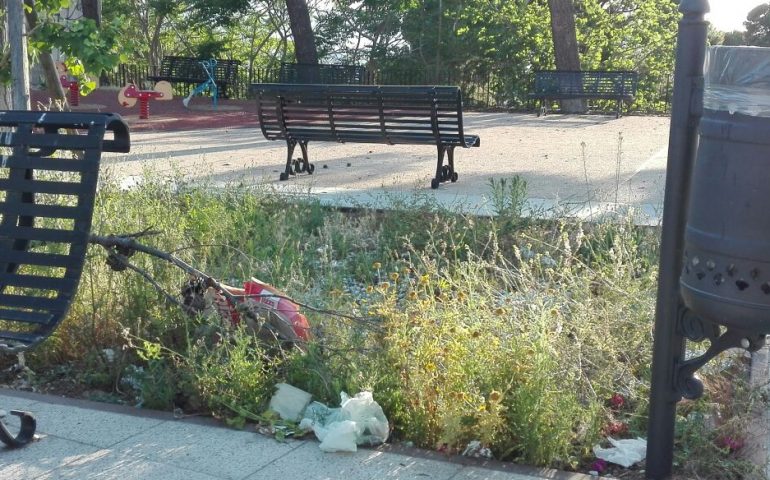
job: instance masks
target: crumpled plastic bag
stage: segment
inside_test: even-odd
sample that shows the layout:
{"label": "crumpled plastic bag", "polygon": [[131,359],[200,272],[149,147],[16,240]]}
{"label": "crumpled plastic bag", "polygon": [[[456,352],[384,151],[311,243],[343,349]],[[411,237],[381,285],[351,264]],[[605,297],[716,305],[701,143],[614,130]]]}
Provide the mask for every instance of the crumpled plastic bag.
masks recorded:
{"label": "crumpled plastic bag", "polygon": [[346,393],[341,392],[341,408],[330,408],[318,402],[313,402],[306,408],[303,420],[300,423],[300,428],[313,430],[316,436],[321,442],[319,449],[328,452],[337,452],[342,451],[353,452],[357,451],[357,445],[377,445],[383,443],[387,439],[389,431],[388,421],[381,407],[373,398],[371,392],[361,392],[351,398]]}
{"label": "crumpled plastic bag", "polygon": [[647,441],[641,438],[618,440],[608,437],[608,441],[613,445],[609,448],[602,448],[596,444],[593,449],[595,456],[600,459],[628,468],[636,463],[644,460],[646,456]]}

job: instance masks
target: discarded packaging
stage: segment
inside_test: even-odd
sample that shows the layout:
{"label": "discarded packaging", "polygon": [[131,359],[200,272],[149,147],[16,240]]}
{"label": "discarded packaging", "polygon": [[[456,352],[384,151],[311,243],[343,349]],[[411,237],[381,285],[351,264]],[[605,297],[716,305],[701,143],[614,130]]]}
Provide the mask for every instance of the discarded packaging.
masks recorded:
{"label": "discarded packaging", "polygon": [[303,412],[311,401],[311,394],[293,386],[285,383],[278,383],[276,392],[271,399],[269,404],[269,408],[277,413],[283,420],[296,421],[300,420]]}
{"label": "discarded packaging", "polygon": [[380,405],[373,398],[371,392],[361,392],[351,398],[346,393],[341,392],[341,408],[330,408],[318,402],[313,402],[306,408],[304,417],[300,424],[300,428],[312,429],[317,437],[321,442],[319,449],[328,452],[338,452],[342,451],[353,452],[357,451],[357,445],[377,445],[383,443],[387,439],[389,431],[389,424]]}
{"label": "discarded packaging", "polygon": [[613,445],[609,448],[602,448],[598,445],[594,446],[593,451],[597,458],[628,468],[635,464],[644,460],[646,456],[646,452],[647,444],[646,440],[641,438],[618,440],[608,437],[608,441]]}
{"label": "discarded packaging", "polygon": [[481,442],[477,440],[472,440],[474,441],[469,442],[465,449],[461,455],[476,458],[493,458],[492,451],[488,447],[484,447]]}

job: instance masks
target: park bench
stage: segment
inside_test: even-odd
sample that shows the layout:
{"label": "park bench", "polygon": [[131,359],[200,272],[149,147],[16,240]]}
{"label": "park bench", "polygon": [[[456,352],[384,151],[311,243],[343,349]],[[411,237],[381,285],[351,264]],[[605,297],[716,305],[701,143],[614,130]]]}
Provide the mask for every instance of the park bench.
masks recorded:
{"label": "park bench", "polygon": [[[80,279],[88,244],[101,156],[102,151],[128,152],[130,143],[128,127],[116,114],[15,111],[0,111],[0,354],[18,354],[32,348],[50,336],[63,319],[75,295]],[[21,418],[21,429],[15,438],[0,421],[0,441],[17,448],[31,441],[36,427],[34,417],[27,412],[11,411]]]}
{"label": "park bench", "polygon": [[[305,172],[312,174],[315,166],[308,161],[307,146],[310,141],[319,141],[396,144],[435,145],[438,151],[436,173],[431,182],[431,188],[436,189],[444,181],[456,182],[459,177],[454,167],[454,148],[479,147],[479,136],[465,134],[463,127],[461,90],[453,86],[385,86],[254,84],[251,89],[257,98],[260,129],[267,140],[285,140],[288,149],[285,171],[280,174],[280,180],[287,180],[290,175]],[[302,159],[293,160],[292,156],[297,144],[301,149]]]}
{"label": "park bench", "polygon": [[580,99],[599,99],[616,101],[616,118],[619,118],[624,102],[632,102],[636,94],[638,82],[638,73],[630,71],[564,71],[550,70],[535,72],[534,91],[528,96],[533,99],[539,100],[538,116],[547,114],[549,105],[555,100]]}
{"label": "park bench", "polygon": [[[160,81],[196,86],[208,81],[209,78],[200,62],[208,59],[178,56],[165,56],[162,61],[157,75],[148,76],[148,79],[155,82]],[[216,65],[214,69],[214,80],[217,85],[221,97],[228,98],[228,87],[234,86],[238,80],[238,68],[241,62],[237,60],[216,59]]]}

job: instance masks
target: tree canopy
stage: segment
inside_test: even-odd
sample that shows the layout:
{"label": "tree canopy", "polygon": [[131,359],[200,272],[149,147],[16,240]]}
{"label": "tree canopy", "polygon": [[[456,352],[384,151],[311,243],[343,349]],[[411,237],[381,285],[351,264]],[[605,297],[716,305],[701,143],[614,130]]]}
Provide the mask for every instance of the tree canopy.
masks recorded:
{"label": "tree canopy", "polygon": [[[102,26],[87,18],[61,24],[54,21],[56,9],[66,5],[69,0],[25,0],[35,4],[45,22],[32,36],[35,49],[55,47],[81,61],[86,71],[109,69],[118,61],[157,66],[164,55],[175,54],[204,57],[241,59],[251,77],[258,68],[275,66],[302,56],[290,18],[297,16],[288,7],[293,5],[306,6],[318,59],[322,62],[365,65],[380,79],[418,78],[430,82],[472,83],[470,79],[485,76],[497,102],[515,107],[524,104],[534,70],[556,67],[548,0],[287,0],[254,0],[103,0]],[[651,107],[660,98],[673,70],[675,34],[679,15],[676,0],[572,0],[580,69],[628,69],[640,72],[639,104]]]}

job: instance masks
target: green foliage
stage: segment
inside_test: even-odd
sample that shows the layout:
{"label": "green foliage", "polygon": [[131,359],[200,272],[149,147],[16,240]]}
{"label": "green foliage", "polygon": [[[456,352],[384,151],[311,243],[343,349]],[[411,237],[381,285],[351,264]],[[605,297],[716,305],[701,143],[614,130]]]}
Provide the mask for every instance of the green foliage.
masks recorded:
{"label": "green foliage", "polygon": [[746,22],[744,22],[746,29],[745,39],[748,45],[766,47],[770,46],[770,3],[766,3],[757,6],[748,13]]}
{"label": "green foliage", "polygon": [[[414,200],[391,212],[339,211],[235,186],[223,190],[154,181],[151,172],[139,187],[122,192],[106,181],[99,192],[94,227],[101,234],[143,231],[148,226],[163,233],[144,240],[234,285],[253,275],[274,284],[302,302],[351,315],[352,319],[306,310],[315,338],[301,350],[279,347],[217,318],[184,316],[139,276],[109,271],[98,248],[91,250],[79,294],[69,316],[49,345],[57,348],[57,357],[41,348],[29,356],[32,362],[97,358],[104,347],[123,353],[109,369],[92,367],[91,384],[135,382],[135,401],[156,408],[214,412],[236,426],[255,421],[291,435],[296,427],[264,413],[276,382],[284,381],[312,393],[315,399],[336,406],[340,392],[372,391],[393,425],[393,441],[408,440],[424,447],[460,451],[473,439],[493,450],[496,458],[576,470],[592,461],[591,448],[619,424],[625,428],[623,435],[642,435],[646,427],[652,323],[657,275],[657,231],[623,223],[586,225],[566,219],[546,222],[519,220],[525,185],[517,178],[490,183],[500,216],[496,219],[469,217]],[[740,433],[749,415],[745,392],[715,395],[722,371],[707,372],[707,396],[700,404],[683,404],[678,442],[691,454],[678,468],[700,476],[718,459],[721,479],[745,470],[735,457],[714,447],[724,432]],[[177,269],[137,254],[130,261],[149,272],[166,290],[177,292],[182,279]],[[718,417],[724,430],[712,431],[697,415]],[[622,408],[608,405],[614,394],[625,398]]]}

